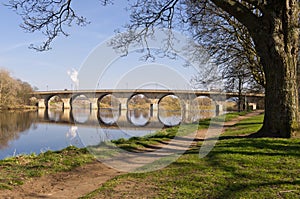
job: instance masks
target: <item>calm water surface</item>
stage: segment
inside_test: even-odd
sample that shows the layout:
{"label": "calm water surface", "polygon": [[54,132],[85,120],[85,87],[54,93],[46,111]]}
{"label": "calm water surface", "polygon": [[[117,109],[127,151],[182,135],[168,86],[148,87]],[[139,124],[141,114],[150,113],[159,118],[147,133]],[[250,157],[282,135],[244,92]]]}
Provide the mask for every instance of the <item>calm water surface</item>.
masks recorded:
{"label": "calm water surface", "polygon": [[60,150],[68,146],[72,145],[80,148],[93,145],[97,145],[104,141],[122,138],[129,138],[135,136],[142,136],[151,133],[164,127],[165,125],[170,126],[179,124],[182,117],[178,111],[174,114],[164,112],[155,118],[148,112],[144,112],[141,110],[130,110],[125,112],[117,110],[104,109],[100,111],[91,111],[88,109],[74,109],[71,111],[67,110],[63,111],[53,110],[41,110],[34,112],[0,112],[0,160],[7,157],[16,156],[20,154],[29,154],[33,153],[38,154],[50,150]]}

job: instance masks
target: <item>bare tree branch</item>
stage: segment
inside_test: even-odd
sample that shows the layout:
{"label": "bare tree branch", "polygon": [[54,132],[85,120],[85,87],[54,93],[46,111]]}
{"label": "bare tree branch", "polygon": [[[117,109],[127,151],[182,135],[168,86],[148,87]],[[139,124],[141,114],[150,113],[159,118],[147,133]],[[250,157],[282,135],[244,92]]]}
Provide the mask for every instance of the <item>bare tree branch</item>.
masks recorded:
{"label": "bare tree branch", "polygon": [[[258,17],[244,4],[240,1],[234,0],[212,0],[213,3],[217,6],[221,8],[228,13],[233,16],[246,27],[250,29],[256,30],[259,28]],[[252,1],[247,1],[250,2],[254,2]]]}
{"label": "bare tree branch", "polygon": [[45,42],[40,46],[36,46],[32,44],[30,47],[39,51],[49,50],[51,42],[58,36],[61,35],[68,36],[68,34],[65,30],[64,26],[71,26],[75,23],[76,25],[83,26],[87,25],[89,22],[83,16],[78,16],[72,8],[71,5],[72,0],[34,0],[30,1],[24,0],[10,0],[6,5],[22,17],[23,23],[19,26],[28,32],[32,32],[41,31],[47,38]]}

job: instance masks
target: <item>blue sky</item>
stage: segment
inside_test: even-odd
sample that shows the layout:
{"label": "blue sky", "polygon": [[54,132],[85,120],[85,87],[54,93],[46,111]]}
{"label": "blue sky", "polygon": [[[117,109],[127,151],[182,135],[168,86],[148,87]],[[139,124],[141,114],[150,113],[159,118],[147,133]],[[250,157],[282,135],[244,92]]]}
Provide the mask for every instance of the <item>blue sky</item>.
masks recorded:
{"label": "blue sky", "polygon": [[[52,44],[52,50],[43,52],[38,52],[28,48],[31,43],[38,44],[46,39],[41,33],[26,33],[18,26],[21,22],[21,18],[2,4],[0,6],[0,11],[1,15],[0,20],[1,30],[0,45],[0,67],[9,70],[13,76],[27,82],[41,90],[55,90],[70,89],[74,88],[74,83],[68,75],[68,71],[76,70],[80,72],[80,68],[91,52],[94,49],[102,42],[113,36],[115,30],[121,28],[129,19],[129,14],[125,9],[127,1],[117,1],[114,5],[110,5],[105,7],[101,6],[98,0],[89,0],[85,1],[74,1],[73,6],[79,15],[85,16],[92,23],[84,27],[80,27],[74,26],[68,29],[69,37],[60,36]],[[130,71],[138,65],[144,65],[139,60],[138,56],[131,56],[131,58],[120,58],[113,65],[112,69],[106,75],[103,82],[98,84],[99,88],[109,88],[121,81],[122,85],[121,88],[140,87],[144,86],[118,80],[127,72]],[[188,79],[195,71],[191,68],[179,66],[183,62],[179,62],[170,61],[173,68]],[[176,88],[181,89],[187,87],[186,82],[178,82],[169,80],[175,82],[171,84]],[[148,74],[143,74],[139,76],[142,80]],[[161,64],[165,64],[169,61],[163,60]]]}

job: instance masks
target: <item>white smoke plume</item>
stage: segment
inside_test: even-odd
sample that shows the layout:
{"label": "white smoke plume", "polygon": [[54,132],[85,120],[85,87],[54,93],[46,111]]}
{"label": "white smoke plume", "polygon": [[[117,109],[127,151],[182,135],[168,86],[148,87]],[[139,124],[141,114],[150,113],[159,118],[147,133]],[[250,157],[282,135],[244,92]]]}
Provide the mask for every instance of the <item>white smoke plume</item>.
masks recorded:
{"label": "white smoke plume", "polygon": [[67,71],[68,76],[70,77],[73,84],[73,89],[76,90],[77,90],[79,85],[78,73],[79,72],[75,69],[73,67],[71,71]]}

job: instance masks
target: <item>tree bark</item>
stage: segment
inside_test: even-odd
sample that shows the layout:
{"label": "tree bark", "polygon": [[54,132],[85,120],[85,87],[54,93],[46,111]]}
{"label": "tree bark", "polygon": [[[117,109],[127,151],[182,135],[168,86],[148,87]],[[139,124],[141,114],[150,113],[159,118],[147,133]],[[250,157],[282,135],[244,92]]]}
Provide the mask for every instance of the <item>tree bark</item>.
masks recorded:
{"label": "tree bark", "polygon": [[263,64],[266,79],[265,96],[265,115],[262,128],[255,134],[252,136],[259,137],[278,137],[289,138],[295,136],[297,131],[299,130],[299,120],[297,78],[297,58],[299,37],[298,24],[299,9],[297,0],[287,0],[285,1],[273,1],[273,3],[264,14],[260,22],[261,26],[260,29],[253,30],[249,29],[255,43],[257,52],[261,58],[262,66]]}

